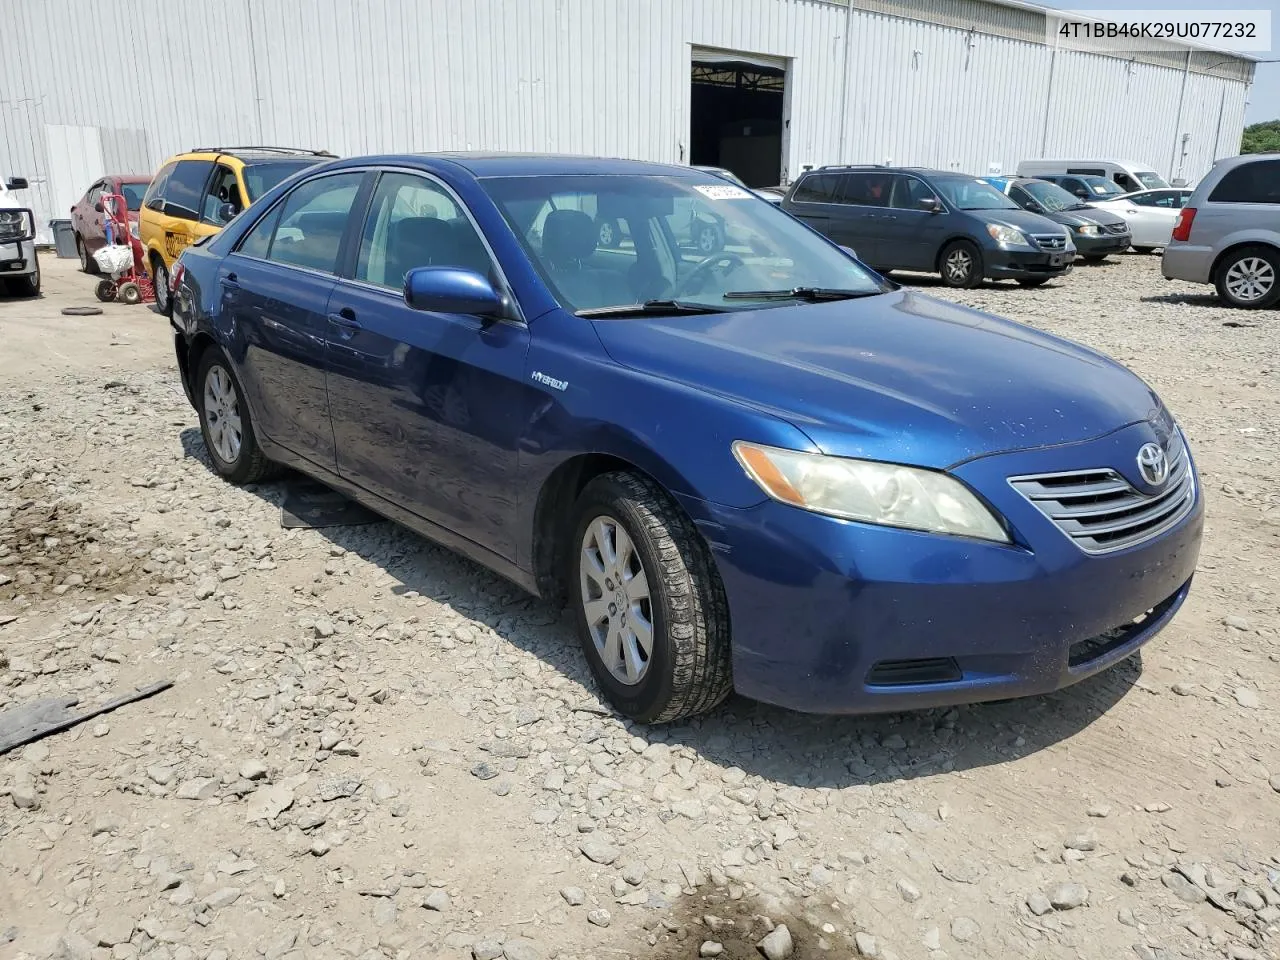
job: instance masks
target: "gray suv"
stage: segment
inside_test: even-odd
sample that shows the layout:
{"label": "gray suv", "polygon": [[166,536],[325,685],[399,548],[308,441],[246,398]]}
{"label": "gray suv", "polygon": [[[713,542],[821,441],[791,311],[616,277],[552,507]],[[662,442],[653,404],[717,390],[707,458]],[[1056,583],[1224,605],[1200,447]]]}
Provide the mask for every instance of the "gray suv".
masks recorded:
{"label": "gray suv", "polygon": [[1172,238],[1161,259],[1164,278],[1215,284],[1219,297],[1230,305],[1243,308],[1267,308],[1280,303],[1280,156],[1262,154],[1220,159],[1196,187],[1175,221]]}
{"label": "gray suv", "polygon": [[1037,286],[1070,272],[1077,250],[1065,227],[1024,209],[989,184],[977,178],[955,172],[878,166],[835,166],[807,171],[792,185],[780,206],[841,246],[856,248],[862,261],[884,272],[895,269],[940,273],[944,284],[953,287],[976,287],[985,279],[1012,279],[1024,286]]}

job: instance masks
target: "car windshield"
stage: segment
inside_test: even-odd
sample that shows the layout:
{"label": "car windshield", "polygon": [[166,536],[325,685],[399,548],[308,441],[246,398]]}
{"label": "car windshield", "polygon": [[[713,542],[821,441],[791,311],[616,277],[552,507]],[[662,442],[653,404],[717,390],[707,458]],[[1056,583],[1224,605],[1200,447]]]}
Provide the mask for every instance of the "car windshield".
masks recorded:
{"label": "car windshield", "polygon": [[1079,178],[1084,184],[1087,190],[1094,196],[1108,199],[1124,195],[1126,191],[1108,178],[1099,176],[1083,176]]}
{"label": "car windshield", "polygon": [[1022,188],[1048,212],[1057,212],[1077,208],[1084,206],[1079,199],[1057,185],[1046,181],[1032,180],[1022,183]]}
{"label": "car windshield", "polygon": [[931,183],[949,204],[961,210],[997,210],[1020,209],[1017,204],[1004,194],[984,181],[965,177],[933,177]]}
{"label": "car windshield", "polygon": [[126,206],[129,211],[139,211],[141,207],[143,198],[149,186],[149,182],[125,182],[120,184],[120,192],[126,200]]}
{"label": "car windshield", "polygon": [[1142,183],[1145,188],[1150,189],[1161,189],[1168,188],[1169,184],[1161,177],[1157,174],[1153,172],[1136,172],[1134,175],[1138,181]]}
{"label": "car windshield", "polygon": [[712,172],[722,177],[743,188],[747,188],[744,181],[731,171],[721,168],[713,168]]}
{"label": "car windshield", "polygon": [[320,162],[322,158],[300,158],[263,161],[244,165],[242,173],[245,186],[248,192],[248,202],[252,203],[292,174]]}
{"label": "car windshield", "polygon": [[500,209],[539,272],[562,303],[574,312],[623,313],[630,307],[673,313],[763,308],[791,301],[868,296],[888,291],[892,286],[798,221],[749,191],[731,184],[700,177],[633,175],[585,175],[484,178],[481,184]]}

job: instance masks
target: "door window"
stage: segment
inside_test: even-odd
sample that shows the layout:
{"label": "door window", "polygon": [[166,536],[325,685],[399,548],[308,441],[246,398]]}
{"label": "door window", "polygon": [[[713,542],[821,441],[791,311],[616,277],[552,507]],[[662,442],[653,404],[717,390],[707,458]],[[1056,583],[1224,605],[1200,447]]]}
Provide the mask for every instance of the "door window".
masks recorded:
{"label": "door window", "polygon": [[360,171],[322,177],[302,183],[291,191],[280,204],[273,224],[271,215],[255,226],[242,244],[241,250],[247,253],[246,247],[261,248],[260,230],[271,229],[271,238],[266,248],[266,260],[327,273],[336,272],[341,243],[355,198],[365,174]]}
{"label": "door window", "polygon": [[1210,194],[1207,201],[1217,203],[1280,204],[1280,160],[1266,160],[1242,164],[1227,172]]}
{"label": "door window", "polygon": [[372,200],[362,236],[354,279],[392,289],[401,290],[407,271],[424,266],[449,266],[465,268],[487,276],[491,275],[491,260],[483,243],[468,217],[443,188],[431,180],[407,173],[389,172],[382,174]]}
{"label": "door window", "polygon": [[841,178],[841,202],[853,205],[875,207],[885,207],[889,205],[890,193],[895,174],[877,173],[856,173],[844,174]]}
{"label": "door window", "polygon": [[891,197],[891,206],[898,209],[922,210],[921,201],[935,198],[934,192],[923,181],[911,176],[896,176],[894,180]]}
{"label": "door window", "polygon": [[837,202],[836,197],[838,181],[838,176],[831,174],[816,174],[804,177],[796,188],[792,198],[792,202],[831,203]]}
{"label": "door window", "polygon": [[242,240],[237,250],[242,255],[260,259],[267,259],[275,229],[283,209],[283,204],[277,204],[268,214],[264,216],[253,226]]}
{"label": "door window", "polygon": [[217,164],[204,196],[201,211],[201,219],[206,223],[221,225],[227,222],[218,215],[223,204],[231,203],[238,213],[242,207],[239,189],[234,171],[223,165]]}
{"label": "door window", "polygon": [[167,207],[166,211],[169,215],[181,218],[194,220],[198,218],[206,183],[212,170],[213,165],[211,161],[184,160],[178,162],[169,178],[163,194]]}

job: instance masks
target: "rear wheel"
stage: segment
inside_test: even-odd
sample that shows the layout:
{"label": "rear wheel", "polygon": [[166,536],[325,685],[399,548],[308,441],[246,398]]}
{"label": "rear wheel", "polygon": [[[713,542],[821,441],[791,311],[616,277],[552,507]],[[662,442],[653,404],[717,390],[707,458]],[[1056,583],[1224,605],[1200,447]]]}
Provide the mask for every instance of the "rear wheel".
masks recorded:
{"label": "rear wheel", "polygon": [[202,354],[197,371],[194,390],[203,438],[215,471],[233,484],[244,484],[263,480],[274,474],[278,469],[262,452],[257,443],[249,412],[229,364],[220,350],[211,347]]}
{"label": "rear wheel", "polygon": [[1135,253],[1150,255],[1156,248],[1148,246],[1133,246],[1132,248]]}
{"label": "rear wheel", "polygon": [[1043,278],[1022,278],[1016,280],[1017,284],[1026,288],[1032,288],[1039,287],[1047,283],[1049,278],[1045,277]]}
{"label": "rear wheel", "polygon": [[1234,251],[1223,258],[1216,271],[1215,284],[1220,297],[1233,306],[1248,309],[1266,308],[1275,305],[1280,299],[1280,252],[1273,248],[1258,246],[1250,246]]}
{"label": "rear wheel", "polygon": [[137,283],[130,281],[121,284],[117,291],[118,299],[122,302],[129,305],[135,305],[141,302],[142,298],[141,291]]}
{"label": "rear wheel", "polygon": [[95,295],[101,302],[115,302],[117,293],[117,287],[114,281],[104,278],[98,282],[95,288]]}
{"label": "rear wheel", "polygon": [[91,274],[96,274],[100,272],[93,257],[89,254],[86,244],[81,236],[77,233],[75,240],[77,251],[80,261],[82,273]]}
{"label": "rear wheel", "polygon": [[708,711],[724,700],[732,690],[727,603],[708,550],[690,520],[658,485],[633,473],[617,472],[598,476],[585,487],[576,504],[568,553],[571,559],[566,574],[581,643],[590,667],[606,696],[621,713],[642,723],[675,721]]}
{"label": "rear wheel", "polygon": [[153,284],[155,292],[156,308],[160,313],[166,316],[171,316],[172,306],[169,284],[169,274],[162,259],[157,255],[153,255],[152,262],[152,272]]}
{"label": "rear wheel", "polygon": [[950,243],[943,250],[939,258],[942,281],[948,286],[958,288],[973,288],[979,286],[983,280],[984,268],[981,253],[974,244],[966,240],[958,240]]}
{"label": "rear wheel", "polygon": [[1086,263],[1094,264],[1102,262],[1106,257],[1105,253],[1102,255],[1084,255],[1083,258]]}

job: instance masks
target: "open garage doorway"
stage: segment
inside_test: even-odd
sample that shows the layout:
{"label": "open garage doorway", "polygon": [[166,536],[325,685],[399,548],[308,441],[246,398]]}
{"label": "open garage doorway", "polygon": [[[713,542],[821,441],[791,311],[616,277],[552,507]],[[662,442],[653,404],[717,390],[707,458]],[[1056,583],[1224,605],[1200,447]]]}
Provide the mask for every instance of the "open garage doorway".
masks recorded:
{"label": "open garage doorway", "polygon": [[718,51],[694,47],[692,51],[690,165],[721,167],[730,170],[750,187],[772,186],[782,182],[786,126],[786,60],[730,51]]}

